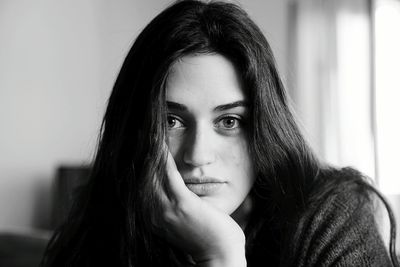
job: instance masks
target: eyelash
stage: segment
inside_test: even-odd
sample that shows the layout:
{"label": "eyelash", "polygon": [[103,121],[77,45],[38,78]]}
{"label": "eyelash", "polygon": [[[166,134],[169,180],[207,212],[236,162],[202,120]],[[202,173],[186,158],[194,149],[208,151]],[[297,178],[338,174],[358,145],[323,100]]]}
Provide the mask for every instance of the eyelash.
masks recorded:
{"label": "eyelash", "polygon": [[225,116],[218,118],[216,125],[219,125],[217,124],[222,123],[226,120],[234,120],[234,123],[235,127],[226,127],[222,125],[222,127],[221,126],[217,126],[217,128],[224,128],[222,129],[229,130],[236,130],[236,129],[241,127],[242,125],[242,118],[240,117],[229,115],[227,116]]}
{"label": "eyelash", "polygon": [[[224,130],[231,131],[237,130],[237,129],[242,127],[243,123],[243,118],[240,116],[234,115],[236,116],[230,115],[225,115],[220,117],[219,117],[214,124],[216,128]],[[186,127],[181,118],[175,115],[171,114],[170,113],[167,117],[167,126],[169,130],[176,129],[184,128]],[[224,127],[223,124],[221,125],[218,124],[223,123],[224,120],[234,120],[235,126],[235,127],[228,128],[230,127]],[[172,128],[169,124],[169,120],[172,119],[176,122],[177,122],[182,125],[178,127],[172,126]]]}
{"label": "eyelash", "polygon": [[178,123],[182,124],[182,126],[177,128],[183,128],[184,126],[183,122],[182,121],[179,117],[175,116],[176,115],[169,114],[167,117],[167,126],[169,130],[173,129],[174,128],[169,126],[169,120],[171,119],[175,119],[173,120],[180,122]]}

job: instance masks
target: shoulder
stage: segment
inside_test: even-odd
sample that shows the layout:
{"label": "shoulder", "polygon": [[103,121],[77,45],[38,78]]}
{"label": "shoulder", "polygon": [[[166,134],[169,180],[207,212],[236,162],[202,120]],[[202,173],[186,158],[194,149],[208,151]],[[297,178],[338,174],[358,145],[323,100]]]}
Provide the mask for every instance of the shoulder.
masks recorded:
{"label": "shoulder", "polygon": [[371,182],[357,170],[351,168],[333,169],[335,168],[320,169],[320,171],[318,176],[311,185],[308,196],[306,200],[307,206],[306,214],[311,217],[312,213],[331,212],[337,212],[341,215],[345,215],[358,210],[358,208],[368,208],[372,209],[372,201],[374,197],[374,192],[371,190],[373,187]]}
{"label": "shoulder", "polygon": [[371,186],[359,172],[353,169],[348,168],[344,169],[327,169],[322,171],[310,190],[306,211],[300,216],[294,232],[292,249],[297,266],[390,266],[389,258],[375,222],[373,199],[374,191],[370,190]]}

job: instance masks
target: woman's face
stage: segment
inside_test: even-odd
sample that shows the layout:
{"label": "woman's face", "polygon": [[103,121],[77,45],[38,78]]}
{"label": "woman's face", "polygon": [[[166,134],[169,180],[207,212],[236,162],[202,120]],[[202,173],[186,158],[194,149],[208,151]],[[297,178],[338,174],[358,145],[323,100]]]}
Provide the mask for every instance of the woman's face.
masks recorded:
{"label": "woman's face", "polygon": [[168,145],[176,163],[178,169],[188,188],[194,193],[215,207],[228,214],[236,215],[243,214],[243,209],[248,209],[250,202],[248,196],[255,179],[252,161],[250,157],[246,132],[248,112],[248,103],[244,93],[238,76],[232,63],[224,57],[217,54],[185,56],[172,65],[166,88],[166,97],[168,108]]}

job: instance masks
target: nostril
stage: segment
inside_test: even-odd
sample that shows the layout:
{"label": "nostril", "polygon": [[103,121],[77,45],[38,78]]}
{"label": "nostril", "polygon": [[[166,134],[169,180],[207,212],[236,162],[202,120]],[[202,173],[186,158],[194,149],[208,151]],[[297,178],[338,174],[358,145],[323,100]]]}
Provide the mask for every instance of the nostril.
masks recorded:
{"label": "nostril", "polygon": [[209,123],[202,123],[198,121],[192,129],[192,130],[187,133],[182,152],[183,154],[183,162],[188,165],[198,167],[203,165],[207,165],[211,163],[215,160],[215,154],[214,156],[215,146],[213,132],[213,128],[209,127]]}
{"label": "nostril", "polygon": [[199,167],[197,166],[207,165],[213,162],[215,158],[213,151],[211,146],[204,143],[201,145],[198,143],[194,143],[190,146],[187,146],[183,154],[183,159],[184,163],[189,165]]}
{"label": "nostril", "polygon": [[210,164],[211,163],[214,161],[214,157],[211,152],[208,152],[204,151],[200,153],[197,150],[195,153],[191,152],[185,152],[183,156],[183,160],[185,164],[191,165],[196,167]]}

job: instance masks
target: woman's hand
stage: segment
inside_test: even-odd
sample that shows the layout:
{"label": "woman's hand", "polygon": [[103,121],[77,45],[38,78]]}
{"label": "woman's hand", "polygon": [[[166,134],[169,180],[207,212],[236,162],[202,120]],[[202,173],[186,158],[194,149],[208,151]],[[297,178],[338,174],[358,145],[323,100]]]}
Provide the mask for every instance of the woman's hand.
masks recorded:
{"label": "woman's hand", "polygon": [[191,256],[196,263],[196,266],[246,266],[245,251],[245,237],[243,232],[239,225],[228,215],[216,209],[188,189],[185,184],[176,166],[172,155],[168,152],[166,171],[166,181],[164,186],[158,186],[157,193],[161,203],[161,214],[155,214],[154,219],[157,234],[161,235],[169,242]]}

